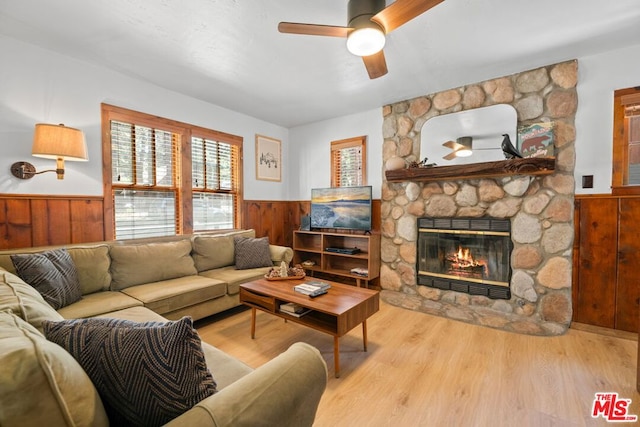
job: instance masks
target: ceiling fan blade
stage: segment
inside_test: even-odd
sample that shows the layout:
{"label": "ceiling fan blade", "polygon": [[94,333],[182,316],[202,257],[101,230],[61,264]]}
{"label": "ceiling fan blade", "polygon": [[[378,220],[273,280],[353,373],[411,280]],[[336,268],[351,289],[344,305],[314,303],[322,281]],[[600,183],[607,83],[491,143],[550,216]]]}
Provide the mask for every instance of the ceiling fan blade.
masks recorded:
{"label": "ceiling fan blade", "polygon": [[309,24],[286,22],[280,22],[278,25],[279,32],[284,33],[307,35],[309,35],[339,37],[346,37],[351,29],[348,27],[325,25]]}
{"label": "ceiling fan blade", "polygon": [[456,141],[450,140],[443,143],[442,146],[449,148],[455,151],[456,150],[458,150],[462,148],[461,144],[458,144]]}
{"label": "ceiling fan blade", "polygon": [[384,75],[388,72],[383,50],[381,50],[377,53],[369,56],[363,56],[362,58],[370,78],[371,79],[375,79]]}
{"label": "ceiling fan blade", "polygon": [[457,156],[455,151],[452,152],[442,157],[445,160],[452,160],[456,158]]}
{"label": "ceiling fan blade", "polygon": [[425,12],[445,0],[397,0],[385,8],[370,19],[382,26],[387,34],[409,21]]}

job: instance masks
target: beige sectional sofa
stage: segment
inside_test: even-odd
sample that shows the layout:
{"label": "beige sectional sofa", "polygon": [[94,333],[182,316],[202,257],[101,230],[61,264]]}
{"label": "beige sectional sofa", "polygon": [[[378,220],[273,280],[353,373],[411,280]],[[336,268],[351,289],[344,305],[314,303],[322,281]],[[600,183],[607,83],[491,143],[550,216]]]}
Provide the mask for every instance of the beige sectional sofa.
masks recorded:
{"label": "beige sectional sofa", "polygon": [[[265,267],[237,270],[234,264],[234,237],[255,237],[255,230],[240,230],[221,234],[201,234],[142,240],[102,242],[93,244],[65,246],[76,266],[83,299],[58,310],[64,318],[80,318],[96,316],[109,312],[137,306],[144,306],[168,319],[174,320],[187,315],[197,320],[239,305],[239,284],[264,276],[269,267]],[[40,247],[0,252],[0,267],[12,273],[16,273],[11,258],[12,253],[36,253],[54,247]],[[275,266],[283,261],[288,264],[294,256],[291,248],[269,244],[271,258]]]}
{"label": "beige sectional sofa", "polygon": [[[241,270],[234,269],[233,239],[237,236],[254,237],[253,229],[218,235],[197,235],[141,242],[107,242],[88,245],[72,245],[67,248],[77,269],[82,295],[82,299],[56,311],[47,304],[40,294],[16,275],[10,257],[12,253],[38,252],[46,248],[0,252],[0,426],[90,426],[109,425],[100,396],[78,363],[60,347],[46,339],[42,333],[43,321],[96,317],[105,317],[143,322],[167,320],[190,316],[195,320],[238,305],[239,284],[263,275],[269,267]],[[217,384],[217,393],[207,397],[168,424],[175,426],[226,426],[311,425],[327,380],[326,364],[316,349],[304,343],[296,343],[285,352],[255,370],[208,344],[202,343],[206,364]],[[291,261],[292,249],[272,245],[269,249],[274,264]]]}

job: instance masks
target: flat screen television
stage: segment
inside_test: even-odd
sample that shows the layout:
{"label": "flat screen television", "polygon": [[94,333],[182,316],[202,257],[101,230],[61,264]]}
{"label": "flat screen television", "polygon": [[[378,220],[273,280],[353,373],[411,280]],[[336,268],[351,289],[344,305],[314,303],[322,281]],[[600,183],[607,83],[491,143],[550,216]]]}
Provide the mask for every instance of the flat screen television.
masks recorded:
{"label": "flat screen television", "polygon": [[340,187],[311,189],[311,207],[310,224],[311,228],[327,228],[371,231],[372,199],[372,186],[359,186],[357,187]]}

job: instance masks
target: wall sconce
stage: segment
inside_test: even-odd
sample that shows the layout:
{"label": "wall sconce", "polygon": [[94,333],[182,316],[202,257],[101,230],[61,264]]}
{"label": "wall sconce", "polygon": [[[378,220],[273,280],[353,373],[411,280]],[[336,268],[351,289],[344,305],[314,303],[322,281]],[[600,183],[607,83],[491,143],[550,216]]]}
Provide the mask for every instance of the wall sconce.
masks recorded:
{"label": "wall sconce", "polygon": [[461,137],[454,141],[448,141],[442,144],[444,146],[451,149],[453,151],[442,158],[446,160],[451,160],[457,157],[468,157],[472,155],[472,137],[467,136],[465,137]]}
{"label": "wall sconce", "polygon": [[14,176],[21,179],[29,179],[38,174],[49,172],[56,172],[57,176],[60,180],[64,178],[64,160],[75,161],[87,161],[88,157],[86,144],[84,135],[82,131],[74,128],[67,127],[62,124],[58,125],[46,124],[36,124],[32,149],[32,155],[36,157],[55,159],[57,162],[55,170],[46,170],[37,172],[33,164],[26,162],[16,162],[11,167],[11,171]]}

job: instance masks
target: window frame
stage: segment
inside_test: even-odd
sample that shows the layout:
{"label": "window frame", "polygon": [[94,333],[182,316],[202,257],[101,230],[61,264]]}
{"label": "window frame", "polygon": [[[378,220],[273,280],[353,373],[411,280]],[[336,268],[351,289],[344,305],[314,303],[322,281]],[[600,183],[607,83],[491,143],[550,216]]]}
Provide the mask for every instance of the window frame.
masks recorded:
{"label": "window frame", "polygon": [[[191,168],[192,164],[191,137],[204,137],[237,146],[236,182],[237,186],[235,202],[235,213],[233,223],[235,229],[242,228],[243,176],[243,138],[238,136],[136,111],[103,103],[101,107],[103,181],[104,209],[104,230],[106,238],[115,240],[115,216],[113,194],[114,189],[112,167],[111,124],[112,120],[158,129],[169,131],[177,135],[178,142],[177,167],[174,186],[176,190],[176,235],[189,234],[193,233],[193,194]],[[122,188],[116,184],[115,188]],[[157,187],[162,189],[166,187]]]}
{"label": "window frame", "polygon": [[625,106],[622,102],[622,98],[627,95],[640,94],[640,89],[635,88],[619,89],[614,92],[613,117],[613,145],[612,184],[611,186],[613,195],[640,195],[640,185],[633,185],[625,184],[628,178],[629,169],[628,171],[629,161],[628,154],[629,146],[628,142],[629,138],[629,131],[628,120],[625,116]]}
{"label": "window frame", "polygon": [[359,136],[340,140],[332,141],[330,146],[331,152],[331,187],[341,187],[338,174],[339,166],[337,163],[337,153],[342,150],[356,147],[361,149],[361,183],[357,184],[359,186],[367,185],[367,181],[366,166],[367,162],[366,145],[367,136]]}
{"label": "window frame", "polygon": [[[235,159],[236,163],[234,168],[233,164],[231,169],[235,169],[235,181],[232,173],[232,179],[231,190],[219,188],[218,189],[202,188],[194,188],[192,178],[190,182],[191,189],[190,194],[191,201],[190,206],[193,209],[193,193],[222,194],[233,194],[237,195],[233,208],[234,212],[234,228],[240,228],[242,192],[242,138],[216,131],[200,127],[193,127],[189,141],[189,157],[190,165],[189,169],[191,172],[191,161],[192,157],[191,146],[191,138],[200,138],[205,141],[209,140],[234,146],[236,151]],[[193,210],[191,211],[191,224],[193,233]],[[200,232],[217,231],[215,230],[195,230]],[[220,181],[220,175],[218,175],[218,181]],[[235,183],[236,190],[233,189]]]}

